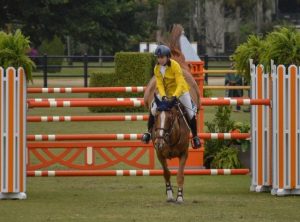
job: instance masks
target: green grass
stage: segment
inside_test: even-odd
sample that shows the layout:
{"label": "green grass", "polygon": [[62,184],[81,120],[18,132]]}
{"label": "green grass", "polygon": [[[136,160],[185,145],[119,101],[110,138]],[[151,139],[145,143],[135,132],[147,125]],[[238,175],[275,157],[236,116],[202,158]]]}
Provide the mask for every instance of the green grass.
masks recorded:
{"label": "green grass", "polygon": [[[27,193],[28,199],[24,201],[1,201],[0,208],[1,214],[0,221],[11,222],[20,221],[24,222],[47,221],[63,222],[70,221],[100,221],[111,222],[128,221],[149,222],[158,221],[187,222],[202,221],[217,222],[226,221],[230,222],[235,221],[250,222],[254,221],[267,222],[285,221],[294,222],[299,221],[298,209],[300,205],[299,199],[295,197],[278,198],[266,193],[257,193],[249,192],[250,176],[186,176],[185,181],[184,195],[185,203],[180,205],[165,202],[165,187],[162,177],[102,177],[28,178]],[[176,184],[174,176],[172,182]]]}

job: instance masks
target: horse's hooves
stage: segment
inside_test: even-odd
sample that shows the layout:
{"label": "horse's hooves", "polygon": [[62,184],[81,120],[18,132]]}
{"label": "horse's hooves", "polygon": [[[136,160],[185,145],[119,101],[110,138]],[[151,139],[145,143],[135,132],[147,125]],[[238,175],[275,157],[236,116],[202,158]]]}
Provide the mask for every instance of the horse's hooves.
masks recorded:
{"label": "horse's hooves", "polygon": [[172,198],[170,198],[165,201],[169,203],[175,202],[176,201]]}

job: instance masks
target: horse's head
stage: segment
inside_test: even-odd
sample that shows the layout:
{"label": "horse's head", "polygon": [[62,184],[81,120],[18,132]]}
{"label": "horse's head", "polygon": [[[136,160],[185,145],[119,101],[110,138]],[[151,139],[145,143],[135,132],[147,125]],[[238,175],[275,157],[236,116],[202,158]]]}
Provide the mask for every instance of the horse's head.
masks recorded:
{"label": "horse's head", "polygon": [[155,95],[155,101],[157,105],[157,113],[156,111],[154,130],[155,130],[153,140],[154,138],[154,145],[157,150],[162,150],[167,144],[169,147],[172,142],[171,139],[171,135],[173,131],[177,116],[177,111],[175,103],[171,103],[167,101],[160,101]]}

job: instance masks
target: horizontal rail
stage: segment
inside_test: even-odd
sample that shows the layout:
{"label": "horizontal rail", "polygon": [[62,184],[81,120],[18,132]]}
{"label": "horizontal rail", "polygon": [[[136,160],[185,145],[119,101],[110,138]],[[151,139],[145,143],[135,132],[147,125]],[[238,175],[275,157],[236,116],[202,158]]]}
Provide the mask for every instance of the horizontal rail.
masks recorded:
{"label": "horizontal rail", "polygon": [[235,90],[241,89],[248,90],[252,87],[248,86],[203,86],[204,89],[217,90],[232,90],[237,89]]}
{"label": "horizontal rail", "polygon": [[39,142],[31,141],[27,142],[27,145],[29,149],[33,149],[54,148],[71,148],[69,149],[78,148],[86,148],[91,147],[96,148],[100,148],[115,147],[120,148],[125,147],[123,148],[134,147],[153,147],[152,143],[146,144],[141,143],[141,141],[116,141],[118,140],[112,141],[103,141],[97,140],[99,141],[55,141]]}
{"label": "horizontal rail", "polygon": [[201,105],[207,106],[224,105],[270,105],[270,100],[268,99],[244,99],[238,98],[236,99],[232,98],[228,99],[218,98],[202,98],[201,101]]}
{"label": "horizontal rail", "polygon": [[128,86],[126,87],[71,87],[51,88],[35,88],[33,87],[27,88],[27,93],[93,93],[91,92],[98,93],[117,92],[145,92],[143,91],[147,88],[143,86]]}
{"label": "horizontal rail", "polygon": [[59,101],[87,101],[85,102],[92,101],[130,101],[143,100],[143,98],[110,98],[104,97],[102,98],[30,98],[26,100],[29,102],[42,102]]}
{"label": "horizontal rail", "polygon": [[123,116],[27,116],[27,121],[30,122],[66,122],[85,121],[141,121],[148,120],[148,115],[125,115]]}
{"label": "horizontal rail", "polygon": [[231,73],[232,74],[240,74],[236,72],[238,71],[236,70],[204,70],[204,73],[207,74],[227,74]]}
{"label": "horizontal rail", "polygon": [[[82,101],[43,101],[39,102],[33,101],[28,101],[28,107],[31,108],[38,107],[42,108],[57,107],[95,107],[106,106],[110,107],[127,106],[140,107],[144,105],[144,101],[143,100],[135,99],[131,101],[127,101],[105,100],[99,100],[94,99],[93,101],[86,101],[88,100]],[[268,99],[243,99],[239,98],[235,99],[231,98],[227,99],[221,98],[202,98],[201,101],[201,105],[205,106],[228,105],[270,105],[270,100]]]}
{"label": "horizontal rail", "polygon": [[[163,175],[163,170],[60,170],[58,171],[27,171],[27,176],[33,177],[37,177],[70,176],[158,176]],[[210,169],[190,170],[188,169],[184,171],[184,175],[245,175],[249,173],[249,169]],[[172,175],[177,175],[177,170],[170,170]]]}
{"label": "horizontal rail", "polygon": [[[58,135],[52,134],[45,135],[39,134],[35,134],[37,135],[27,135],[27,141],[53,141],[74,140],[137,140],[141,139],[142,135],[143,134],[56,134]],[[198,133],[199,137],[202,139],[246,139],[250,137],[250,133]]]}
{"label": "horizontal rail", "polygon": [[120,107],[127,106],[136,107],[140,107],[144,105],[144,101],[137,100],[129,101],[118,101],[109,100],[105,101],[44,101],[40,102],[30,101],[28,103],[28,107],[31,108],[37,107],[41,108],[60,107],[104,107],[102,106],[111,107]]}

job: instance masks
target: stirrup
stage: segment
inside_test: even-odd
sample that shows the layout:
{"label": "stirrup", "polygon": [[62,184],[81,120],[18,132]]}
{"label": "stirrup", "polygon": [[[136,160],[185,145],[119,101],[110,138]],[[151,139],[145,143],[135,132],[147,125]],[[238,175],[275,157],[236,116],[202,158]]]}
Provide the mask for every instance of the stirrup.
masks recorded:
{"label": "stirrup", "polygon": [[192,147],[193,149],[197,149],[201,147],[201,142],[199,137],[198,136],[194,136],[196,137],[193,137],[191,143],[192,143]]}
{"label": "stirrup", "polygon": [[147,132],[143,134],[141,140],[144,144],[148,144],[150,142],[151,138],[151,134],[148,132]]}

